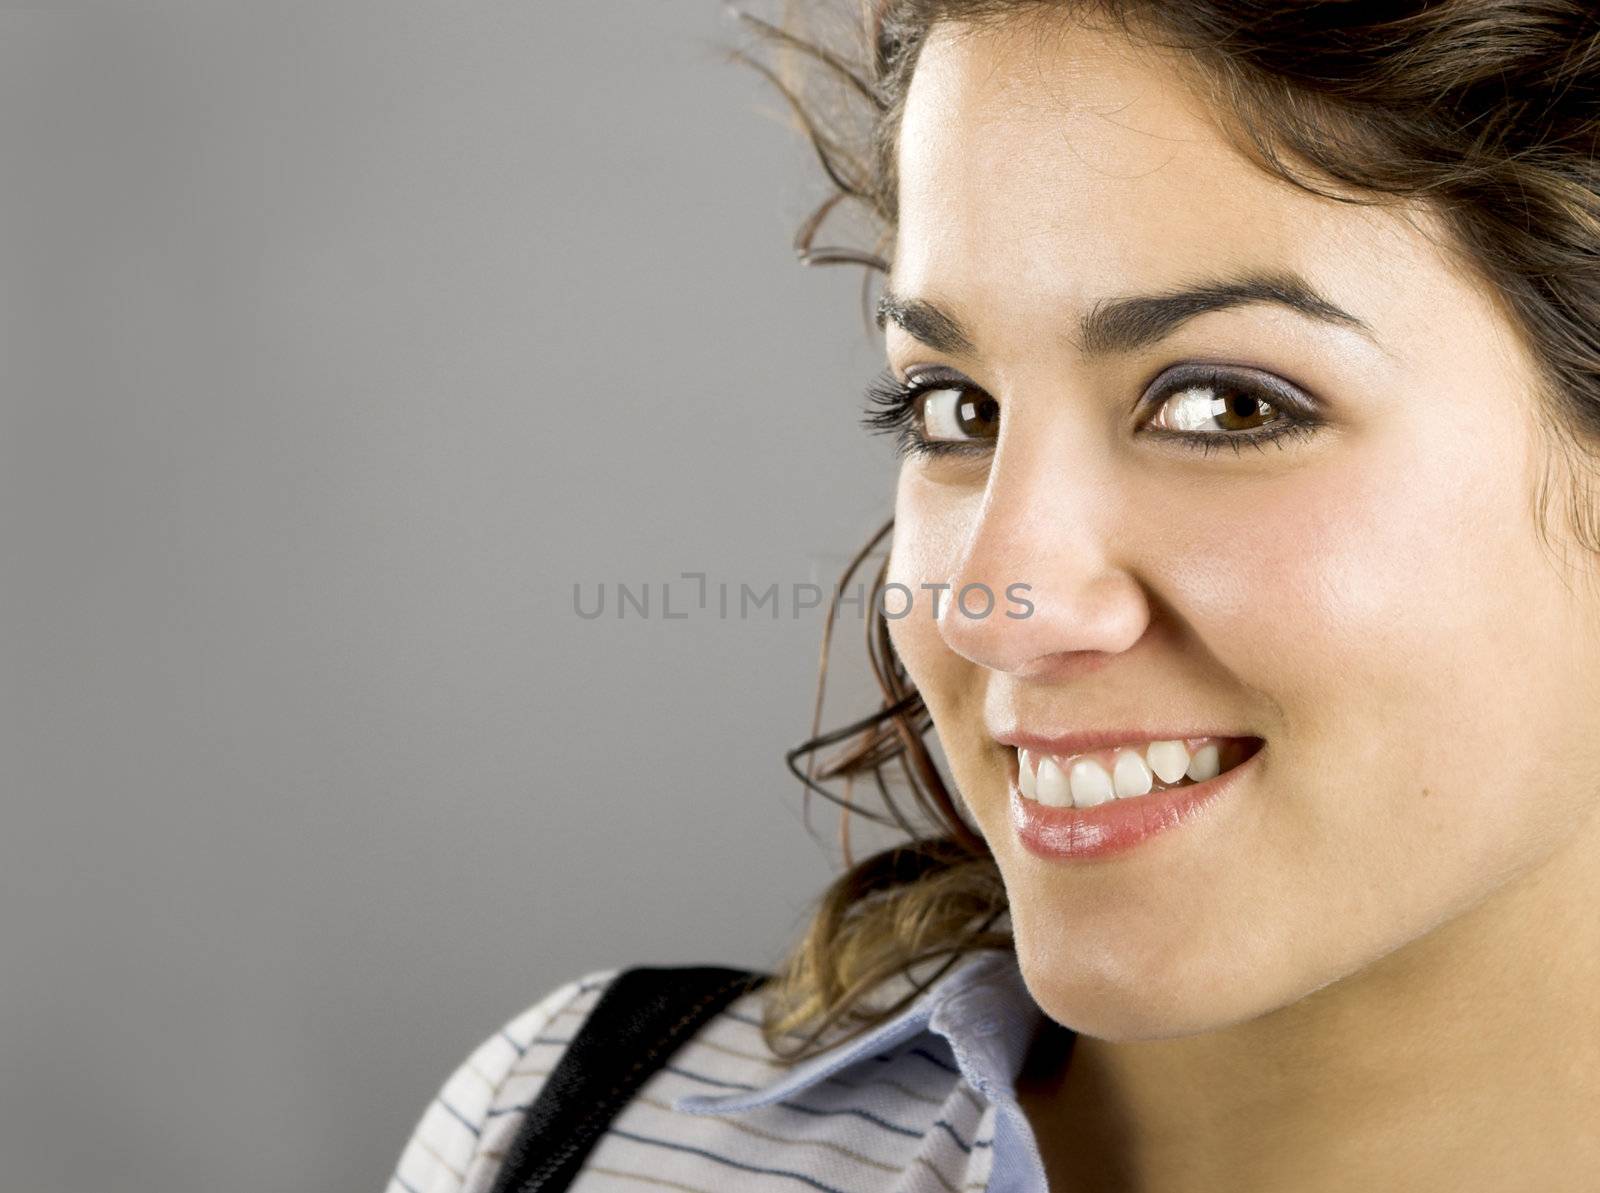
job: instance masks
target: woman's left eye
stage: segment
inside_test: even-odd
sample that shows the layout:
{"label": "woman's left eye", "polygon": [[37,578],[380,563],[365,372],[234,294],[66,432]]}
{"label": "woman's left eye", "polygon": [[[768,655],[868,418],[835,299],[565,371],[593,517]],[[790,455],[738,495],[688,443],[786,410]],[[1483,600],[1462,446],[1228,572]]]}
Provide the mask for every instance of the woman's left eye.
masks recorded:
{"label": "woman's left eye", "polygon": [[1142,406],[1155,407],[1155,415],[1144,424],[1147,434],[1173,439],[1206,452],[1225,443],[1235,450],[1297,435],[1307,438],[1320,426],[1312,400],[1285,381],[1256,369],[1189,364],[1167,370],[1148,387]]}

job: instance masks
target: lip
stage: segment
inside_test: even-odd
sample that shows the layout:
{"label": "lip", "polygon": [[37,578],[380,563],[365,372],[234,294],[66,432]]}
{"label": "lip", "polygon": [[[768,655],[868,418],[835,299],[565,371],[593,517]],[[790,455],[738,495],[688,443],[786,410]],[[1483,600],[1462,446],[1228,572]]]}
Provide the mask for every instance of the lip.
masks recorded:
{"label": "lip", "polygon": [[1204,738],[1246,740],[1256,738],[1253,734],[1201,727],[1175,729],[1124,728],[1057,734],[1043,734],[1018,731],[994,733],[992,738],[999,743],[1041,754],[1050,754],[1063,757],[1126,745],[1139,745],[1157,741],[1188,741]]}
{"label": "lip", "polygon": [[1069,861],[1122,854],[1155,835],[1187,824],[1215,808],[1252,770],[1267,747],[1263,739],[1246,760],[1206,781],[1134,797],[1119,797],[1089,808],[1049,806],[1023,796],[1018,786],[1016,753],[1011,756],[1009,795],[1011,820],[1020,843],[1032,854],[1049,861]]}

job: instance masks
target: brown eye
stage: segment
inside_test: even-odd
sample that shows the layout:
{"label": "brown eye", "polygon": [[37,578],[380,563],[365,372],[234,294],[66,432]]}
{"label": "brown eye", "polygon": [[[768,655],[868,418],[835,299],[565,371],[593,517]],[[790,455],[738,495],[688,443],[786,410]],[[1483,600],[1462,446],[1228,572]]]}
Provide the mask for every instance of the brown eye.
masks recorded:
{"label": "brown eye", "polygon": [[1310,440],[1329,424],[1317,399],[1302,388],[1273,373],[1249,366],[1188,362],[1168,368],[1147,387],[1139,402],[1140,409],[1156,411],[1141,427],[1158,441],[1166,440],[1207,453],[1223,445],[1238,453],[1246,446],[1262,451],[1268,442],[1283,450],[1291,439]]}
{"label": "brown eye", "polygon": [[941,387],[924,391],[919,400],[923,437],[930,441],[955,441],[992,440],[998,436],[1000,413],[999,403],[993,398],[979,390],[963,387]]}
{"label": "brown eye", "polygon": [[1237,432],[1254,430],[1277,414],[1277,408],[1242,386],[1221,381],[1209,381],[1188,385],[1169,394],[1161,403],[1160,411],[1151,424],[1162,429],[1180,432],[1208,431]]}

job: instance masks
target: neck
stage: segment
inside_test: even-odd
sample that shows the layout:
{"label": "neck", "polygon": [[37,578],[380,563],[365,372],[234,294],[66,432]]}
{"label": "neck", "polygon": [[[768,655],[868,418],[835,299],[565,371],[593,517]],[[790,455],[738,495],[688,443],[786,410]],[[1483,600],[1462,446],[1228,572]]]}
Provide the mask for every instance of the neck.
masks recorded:
{"label": "neck", "polygon": [[1409,1191],[1479,1188],[1591,1189],[1600,1171],[1600,846],[1597,816],[1565,848],[1473,907],[1369,967],[1264,1016],[1214,1032],[1163,1040],[1114,1043],[1080,1035],[1050,1073],[1050,1047],[1043,1036],[1019,1084],[1019,1097],[1035,1128],[1054,1190],[1120,1193],[1296,1190],[1301,1193],[1393,1186],[1400,1172]]}

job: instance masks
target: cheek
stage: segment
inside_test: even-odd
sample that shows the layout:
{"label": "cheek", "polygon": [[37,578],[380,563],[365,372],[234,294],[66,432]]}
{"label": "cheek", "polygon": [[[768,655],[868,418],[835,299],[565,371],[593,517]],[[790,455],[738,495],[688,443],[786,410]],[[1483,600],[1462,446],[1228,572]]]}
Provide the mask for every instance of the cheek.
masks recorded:
{"label": "cheek", "polygon": [[940,681],[952,666],[964,661],[945,645],[934,619],[933,593],[921,587],[946,581],[967,537],[970,518],[976,516],[982,495],[929,486],[910,466],[902,468],[896,492],[895,521],[885,582],[902,587],[884,599],[891,616],[906,606],[910,592],[910,611],[904,617],[889,616],[890,638],[912,677],[929,701],[939,698]]}
{"label": "cheek", "polygon": [[1430,913],[1552,845],[1594,799],[1574,778],[1600,769],[1593,731],[1600,699],[1594,616],[1563,584],[1537,546],[1521,428],[1464,421],[1453,428],[1395,426],[1265,481],[1223,511],[1201,505],[1171,526],[1174,549],[1162,585],[1214,666],[1266,697],[1279,721],[1280,787],[1265,811],[1282,855],[1308,862],[1304,877],[1330,884],[1340,872],[1370,877],[1364,896],[1347,883],[1350,900],[1370,899],[1371,923]]}
{"label": "cheek", "polygon": [[[931,485],[908,467],[902,473],[897,492],[894,529],[886,580],[914,593],[909,614],[888,619],[891,640],[934,721],[939,740],[963,790],[973,790],[973,761],[988,758],[983,729],[984,670],[948,646],[934,618],[933,594],[921,586],[947,583],[956,567],[981,504],[981,493]],[[889,613],[897,613],[906,604],[904,593],[898,590],[885,599]]]}

